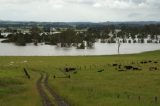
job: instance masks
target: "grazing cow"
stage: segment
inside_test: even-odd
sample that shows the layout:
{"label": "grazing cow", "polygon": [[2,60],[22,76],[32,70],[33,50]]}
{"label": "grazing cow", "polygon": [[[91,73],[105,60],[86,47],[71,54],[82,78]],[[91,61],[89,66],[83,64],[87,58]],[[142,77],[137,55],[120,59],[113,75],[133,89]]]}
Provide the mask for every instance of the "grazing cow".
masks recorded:
{"label": "grazing cow", "polygon": [[157,66],[156,68],[155,66],[155,70],[158,70]]}
{"label": "grazing cow", "polygon": [[138,70],[138,68],[133,68],[133,70]]}
{"label": "grazing cow", "polygon": [[147,62],[151,63],[153,61],[150,60]]}
{"label": "grazing cow", "polygon": [[150,67],[149,70],[152,71],[158,70],[158,68],[156,67]]}
{"label": "grazing cow", "polygon": [[143,64],[145,62],[142,61],[139,63]]}
{"label": "grazing cow", "polygon": [[75,71],[77,69],[75,68],[65,68],[65,72]]}
{"label": "grazing cow", "polygon": [[145,64],[149,62],[145,61],[144,61]]}
{"label": "grazing cow", "polygon": [[141,69],[134,67],[133,66],[133,70],[141,70]]}
{"label": "grazing cow", "polygon": [[139,63],[144,64],[149,63],[146,61],[142,61]]}
{"label": "grazing cow", "polygon": [[159,62],[156,61],[153,63],[157,64]]}
{"label": "grazing cow", "polygon": [[134,67],[130,66],[124,66],[125,68],[130,70],[131,69]]}
{"label": "grazing cow", "polygon": [[97,71],[99,72],[103,72],[105,70],[103,69],[101,70]]}
{"label": "grazing cow", "polygon": [[112,64],[112,66],[117,66],[119,64]]}

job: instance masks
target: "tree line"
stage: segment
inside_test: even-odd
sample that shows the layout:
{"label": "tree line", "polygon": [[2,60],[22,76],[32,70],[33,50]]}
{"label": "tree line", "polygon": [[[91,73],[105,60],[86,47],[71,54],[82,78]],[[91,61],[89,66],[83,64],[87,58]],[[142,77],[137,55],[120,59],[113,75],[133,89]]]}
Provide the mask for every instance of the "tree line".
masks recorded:
{"label": "tree line", "polygon": [[[61,44],[61,47],[66,47],[75,46],[78,48],[85,48],[85,46],[89,47],[93,47],[93,46],[96,41],[96,39],[101,39],[101,42],[104,43],[106,42],[106,38],[110,40],[107,40],[108,43],[116,43],[117,38],[121,38],[124,44],[126,41],[126,39],[130,38],[136,43],[135,39],[136,37],[141,41],[139,42],[144,43],[144,39],[148,37],[148,35],[150,35],[152,40],[154,39],[158,41],[158,35],[160,35],[160,25],[157,25],[153,24],[155,25],[136,26],[132,26],[132,27],[125,25],[121,25],[117,28],[120,29],[117,33],[116,31],[117,27],[113,26],[115,25],[103,26],[96,26],[87,28],[87,31],[75,31],[75,28],[68,28],[67,30],[59,32],[60,33],[50,34],[49,32],[49,28],[45,28],[41,29],[39,27],[35,26],[30,29],[30,33],[22,34],[24,33],[15,33],[8,35],[6,40],[2,41],[5,42],[13,42],[17,44],[18,45],[25,45],[28,43],[33,43],[36,45],[43,42],[46,44],[54,45]],[[4,36],[1,36],[1,32],[0,34],[0,38]],[[80,30],[82,29],[80,28],[79,28]],[[110,35],[111,33],[112,35],[112,36]]]}

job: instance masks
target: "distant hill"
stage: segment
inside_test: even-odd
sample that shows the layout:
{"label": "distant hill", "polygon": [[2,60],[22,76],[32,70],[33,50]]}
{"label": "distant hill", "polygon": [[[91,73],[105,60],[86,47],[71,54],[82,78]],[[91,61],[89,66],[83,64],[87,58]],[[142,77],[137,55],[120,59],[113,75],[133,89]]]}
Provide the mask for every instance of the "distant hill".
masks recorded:
{"label": "distant hill", "polygon": [[96,22],[98,23],[94,22],[33,22],[35,21],[31,22],[33,21],[28,22],[18,21],[10,21],[0,20],[0,27],[22,27],[27,26],[25,27],[29,26],[27,27],[38,25],[38,26],[51,27],[74,27],[79,26],[77,27],[82,27],[86,28],[84,27],[98,26],[102,26],[113,25],[117,26],[121,25],[136,26],[140,26],[152,24],[160,24],[160,22],[158,21],[137,21],[133,22],[135,21],[131,22],[108,22],[110,21],[104,22]]}

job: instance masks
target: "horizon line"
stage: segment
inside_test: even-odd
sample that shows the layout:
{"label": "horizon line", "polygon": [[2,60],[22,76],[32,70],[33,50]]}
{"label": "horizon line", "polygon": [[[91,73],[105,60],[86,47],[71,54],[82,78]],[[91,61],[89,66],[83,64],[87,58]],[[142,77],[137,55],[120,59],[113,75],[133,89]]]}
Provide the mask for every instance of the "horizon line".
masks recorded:
{"label": "horizon line", "polygon": [[114,23],[115,22],[123,23],[128,22],[160,22],[160,21],[156,20],[140,21],[29,21],[23,20],[25,21],[11,20],[1,20],[0,18],[0,22],[32,22],[39,23],[37,22],[42,23],[77,23],[75,22],[80,23],[106,23],[109,22],[107,23],[112,22]]}

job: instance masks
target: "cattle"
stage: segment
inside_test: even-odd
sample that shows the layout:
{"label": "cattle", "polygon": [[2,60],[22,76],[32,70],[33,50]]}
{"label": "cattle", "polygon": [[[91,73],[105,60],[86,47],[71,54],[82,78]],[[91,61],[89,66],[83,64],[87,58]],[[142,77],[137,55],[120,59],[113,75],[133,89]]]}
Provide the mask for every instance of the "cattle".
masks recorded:
{"label": "cattle", "polygon": [[69,72],[77,70],[75,69],[77,68],[67,67],[69,68],[65,68],[65,72]]}
{"label": "cattle", "polygon": [[118,67],[120,70],[121,66],[121,65],[119,65]]}
{"label": "cattle", "polygon": [[143,61],[139,62],[142,64],[143,64]]}
{"label": "cattle", "polygon": [[118,66],[118,64],[112,64],[112,66]]}
{"label": "cattle", "polygon": [[125,66],[123,67],[129,70],[133,68],[132,66]]}
{"label": "cattle", "polygon": [[150,60],[147,62],[151,63],[153,61]]}
{"label": "cattle", "polygon": [[149,63],[146,61],[142,61],[139,63],[144,64]]}
{"label": "cattle", "polygon": [[153,63],[157,64],[159,62],[156,61]]}
{"label": "cattle", "polygon": [[134,67],[133,66],[133,70],[141,70],[141,69]]}
{"label": "cattle", "polygon": [[150,67],[149,70],[152,71],[158,70],[158,68],[156,67]]}
{"label": "cattle", "polygon": [[149,63],[146,61],[144,61],[144,64]]}
{"label": "cattle", "polygon": [[99,72],[103,72],[105,70],[103,69],[101,70],[97,71]]}

